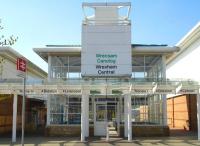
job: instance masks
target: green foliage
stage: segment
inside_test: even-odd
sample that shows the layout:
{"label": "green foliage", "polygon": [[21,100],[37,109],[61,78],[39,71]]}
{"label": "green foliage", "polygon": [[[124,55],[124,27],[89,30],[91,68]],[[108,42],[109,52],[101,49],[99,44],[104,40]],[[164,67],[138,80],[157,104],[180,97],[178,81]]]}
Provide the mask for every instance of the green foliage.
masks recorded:
{"label": "green foliage", "polygon": [[5,28],[2,26],[1,18],[0,21],[0,46],[5,46],[6,45],[11,46],[15,44],[17,42],[18,38],[18,37],[13,36],[15,35],[8,36],[10,37],[6,37],[2,34],[2,30]]}

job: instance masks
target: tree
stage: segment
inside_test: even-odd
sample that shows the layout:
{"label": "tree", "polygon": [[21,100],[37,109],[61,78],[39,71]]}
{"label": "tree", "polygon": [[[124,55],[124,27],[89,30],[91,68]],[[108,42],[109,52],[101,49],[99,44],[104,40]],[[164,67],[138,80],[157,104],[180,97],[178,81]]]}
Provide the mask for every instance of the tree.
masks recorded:
{"label": "tree", "polygon": [[10,46],[15,44],[17,42],[18,38],[19,37],[15,37],[14,35],[12,35],[8,37],[6,37],[2,34],[1,33],[4,28],[2,25],[2,22],[0,18],[0,46],[10,45]]}

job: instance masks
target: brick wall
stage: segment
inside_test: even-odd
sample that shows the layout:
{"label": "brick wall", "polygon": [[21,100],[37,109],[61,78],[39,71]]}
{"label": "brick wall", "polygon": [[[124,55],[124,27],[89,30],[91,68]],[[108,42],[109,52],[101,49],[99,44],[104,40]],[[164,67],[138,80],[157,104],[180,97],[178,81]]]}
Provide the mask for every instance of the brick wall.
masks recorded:
{"label": "brick wall", "polygon": [[81,132],[81,126],[79,125],[73,125],[75,126],[71,125],[66,125],[68,126],[64,125],[62,126],[60,125],[56,126],[55,124],[55,126],[51,125],[51,126],[46,127],[45,132],[45,136],[80,136]]}
{"label": "brick wall", "polygon": [[[167,126],[146,125],[137,125],[132,126],[132,133],[133,137],[146,137],[161,136],[169,136],[169,127]],[[120,136],[123,137],[124,135],[124,126],[121,126],[120,129]]]}

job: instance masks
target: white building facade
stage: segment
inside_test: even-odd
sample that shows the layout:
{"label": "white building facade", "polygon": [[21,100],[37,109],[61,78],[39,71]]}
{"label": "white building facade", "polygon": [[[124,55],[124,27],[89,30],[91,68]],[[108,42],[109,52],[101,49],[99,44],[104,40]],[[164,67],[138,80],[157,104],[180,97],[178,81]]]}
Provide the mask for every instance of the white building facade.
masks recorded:
{"label": "white building facade", "polygon": [[[188,80],[188,82],[191,82],[191,86],[194,86],[192,82],[194,81],[199,83],[200,79],[200,71],[199,67],[200,57],[200,22],[199,22],[175,45],[180,48],[180,51],[175,53],[167,58],[166,65],[166,74],[168,79],[174,79],[178,78],[182,80]],[[192,110],[190,108],[189,111],[184,114],[190,115],[189,116],[187,122],[191,130],[194,126],[193,131],[198,132],[198,139],[200,139],[200,118],[199,120],[200,114],[199,116],[200,110],[200,98],[199,94],[195,94],[200,91],[198,87],[196,87],[196,91],[194,90],[188,90],[189,92],[177,95],[173,94],[168,95],[169,102],[171,100],[178,100],[178,98],[189,97],[192,102],[193,100],[193,105],[190,105],[190,106],[194,106],[197,107]],[[184,113],[183,111],[180,116],[178,117],[173,118],[180,122],[181,124],[180,119],[185,119],[180,117],[182,115],[183,117]],[[195,112],[193,113],[197,115],[197,118],[193,119],[190,117],[191,112]],[[180,84],[179,86],[181,90],[181,87],[184,85]],[[189,104],[188,102],[185,106],[189,107]],[[177,124],[173,124],[175,125],[179,125],[177,121]],[[180,110],[184,111],[184,108]],[[180,104],[179,102],[179,106],[181,107]],[[182,103],[184,102],[183,100]]]}
{"label": "white building facade", "polygon": [[[42,83],[47,77],[47,73],[34,64],[23,56],[10,47],[6,46],[2,46],[4,47],[0,47],[0,103],[1,107],[0,112],[1,126],[0,131],[1,135],[6,134],[12,131],[12,142],[16,142],[17,132],[21,126],[21,115],[20,116],[21,107],[17,106],[20,105],[21,100],[22,90],[18,93],[15,92],[15,88],[7,92],[4,90],[11,89],[11,85],[17,86],[22,84],[23,82],[22,78],[20,76],[19,78],[19,73],[16,68],[16,63],[18,58],[22,58],[26,59],[27,63],[27,68],[26,77],[27,81],[26,82],[27,84]],[[42,100],[44,100],[44,98],[38,95],[35,95],[34,98]],[[28,95],[27,98],[33,98],[32,96]],[[14,105],[11,107],[10,106],[9,102],[10,102]],[[7,125],[2,125],[4,122],[2,121],[8,121],[4,123]],[[4,108],[7,108],[6,113],[4,109]],[[2,87],[6,84],[7,87]],[[10,113],[11,108],[13,112]],[[7,100],[7,102],[4,101]]]}
{"label": "white building facade", "polygon": [[[69,88],[61,88],[62,90],[57,93],[48,96],[47,107],[47,127],[49,135],[68,135],[81,136],[81,141],[85,141],[88,136],[103,136],[107,138],[112,135],[110,131],[114,129],[116,136],[127,137],[130,142],[133,136],[157,135],[169,135],[169,130],[167,125],[166,100],[166,94],[173,92],[172,86],[169,86],[169,89],[158,85],[166,81],[166,57],[179,50],[177,47],[169,47],[165,45],[153,45],[131,44],[131,24],[129,17],[131,3],[83,3],[83,9],[94,9],[94,16],[85,16],[82,25],[82,45],[50,45],[43,48],[34,48],[34,51],[48,63],[48,81],[53,84],[60,84]],[[118,9],[123,8],[127,8],[127,16],[121,16]],[[45,93],[54,92],[53,90],[49,90]]]}

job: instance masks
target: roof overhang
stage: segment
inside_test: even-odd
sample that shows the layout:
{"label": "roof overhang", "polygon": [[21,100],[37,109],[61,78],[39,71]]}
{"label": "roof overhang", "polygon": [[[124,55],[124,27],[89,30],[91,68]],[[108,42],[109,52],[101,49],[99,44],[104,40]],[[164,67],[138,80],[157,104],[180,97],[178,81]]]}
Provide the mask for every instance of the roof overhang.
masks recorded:
{"label": "roof overhang", "polygon": [[180,51],[171,55],[172,56],[168,57],[167,62],[168,65],[171,62],[181,54],[185,51],[186,51],[189,46],[193,44],[194,44],[194,42],[198,40],[199,38],[200,40],[200,22],[199,22],[183,37],[176,45],[179,49],[180,47]]}
{"label": "roof overhang", "polygon": [[[69,56],[81,56],[81,46],[77,47],[71,46],[73,47],[67,46],[68,47],[61,46],[63,47],[58,47],[54,46],[54,47],[34,48],[33,50],[42,58],[47,62],[48,60],[48,55],[57,56],[55,55],[60,56],[66,55]],[[179,51],[179,48],[177,47],[173,47],[158,45],[132,45],[132,54],[160,54],[160,55],[164,54],[168,55],[173,53]]]}
{"label": "roof overhang", "polygon": [[47,62],[48,62],[48,55],[51,55],[56,56],[56,55],[60,56],[65,55],[76,56],[80,56],[81,54],[81,47],[46,47],[42,48],[33,48],[33,49],[41,58]]}

